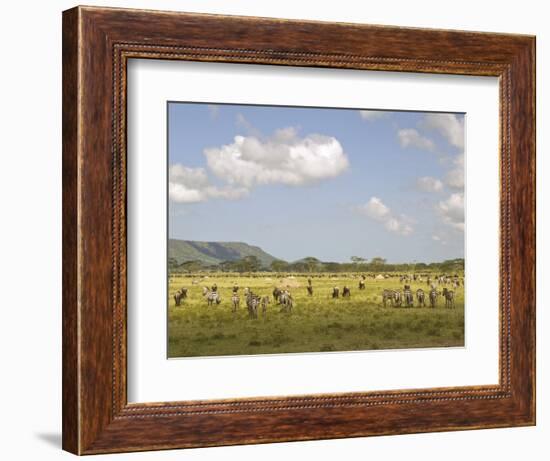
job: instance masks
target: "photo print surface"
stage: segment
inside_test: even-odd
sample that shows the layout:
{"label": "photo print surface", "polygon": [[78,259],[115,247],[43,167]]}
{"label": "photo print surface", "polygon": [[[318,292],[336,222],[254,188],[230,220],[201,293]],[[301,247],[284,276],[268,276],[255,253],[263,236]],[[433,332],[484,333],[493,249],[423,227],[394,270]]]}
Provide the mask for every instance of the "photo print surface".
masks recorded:
{"label": "photo print surface", "polygon": [[168,358],[376,350],[464,346],[464,230],[465,114],[457,113],[412,112],[353,109],[168,102],[168,243],[168,295],[167,299]]}

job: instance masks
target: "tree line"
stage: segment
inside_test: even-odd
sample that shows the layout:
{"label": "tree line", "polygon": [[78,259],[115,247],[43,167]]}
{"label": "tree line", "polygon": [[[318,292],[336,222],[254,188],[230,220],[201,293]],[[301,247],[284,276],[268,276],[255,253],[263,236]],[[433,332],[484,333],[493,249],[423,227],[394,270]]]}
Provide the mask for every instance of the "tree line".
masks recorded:
{"label": "tree line", "polygon": [[464,271],[464,259],[460,258],[428,263],[421,262],[403,263],[389,263],[383,257],[374,257],[370,260],[356,256],[352,256],[349,262],[325,262],[313,257],[307,257],[294,262],[289,262],[282,260],[275,260],[267,267],[263,266],[258,257],[252,255],[235,260],[221,262],[217,264],[206,264],[196,260],[180,263],[174,258],[169,258],[168,263],[169,273],[183,273],[204,271],[245,273],[246,272],[305,273],[311,273],[368,272],[436,272],[447,273]]}

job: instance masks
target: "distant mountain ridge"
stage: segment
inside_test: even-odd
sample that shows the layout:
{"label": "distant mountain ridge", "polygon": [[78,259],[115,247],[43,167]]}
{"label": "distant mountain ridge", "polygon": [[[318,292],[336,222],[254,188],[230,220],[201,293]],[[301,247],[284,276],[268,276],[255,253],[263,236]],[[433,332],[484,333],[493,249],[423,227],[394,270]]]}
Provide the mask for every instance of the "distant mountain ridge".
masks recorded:
{"label": "distant mountain ridge", "polygon": [[218,264],[224,261],[234,261],[239,260],[247,256],[256,256],[263,267],[267,268],[277,259],[257,246],[249,245],[243,242],[213,242],[169,239],[168,244],[168,257],[176,260],[178,264],[189,261],[198,261],[206,265],[213,265]]}

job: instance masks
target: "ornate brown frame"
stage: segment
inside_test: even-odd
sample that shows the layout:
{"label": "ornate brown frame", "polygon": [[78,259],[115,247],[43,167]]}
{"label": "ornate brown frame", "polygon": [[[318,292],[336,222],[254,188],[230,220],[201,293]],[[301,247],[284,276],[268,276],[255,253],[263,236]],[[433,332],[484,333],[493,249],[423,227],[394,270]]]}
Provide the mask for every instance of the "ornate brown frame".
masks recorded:
{"label": "ornate brown frame", "polygon": [[[82,454],[345,437],[528,425],[535,425],[535,37],[527,36],[286,20],[86,7],[79,7],[63,12],[63,449]],[[500,78],[500,150],[501,168],[500,383],[495,386],[485,386],[241,399],[128,404],[126,398],[126,223],[125,219],[126,189],[126,62],[131,58],[186,60],[495,76]]]}

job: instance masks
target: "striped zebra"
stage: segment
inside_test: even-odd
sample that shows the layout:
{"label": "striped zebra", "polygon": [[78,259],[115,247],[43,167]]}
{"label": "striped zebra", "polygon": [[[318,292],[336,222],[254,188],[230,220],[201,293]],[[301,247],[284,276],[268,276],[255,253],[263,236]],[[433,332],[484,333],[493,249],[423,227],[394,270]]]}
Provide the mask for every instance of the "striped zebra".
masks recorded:
{"label": "striped zebra", "polygon": [[218,293],[216,292],[208,292],[206,296],[208,306],[211,306],[215,304],[217,305],[221,303],[221,299]]}
{"label": "striped zebra", "polygon": [[235,313],[239,307],[240,305],[240,299],[236,292],[234,292],[231,298],[232,306],[232,312]]}
{"label": "striped zebra", "polygon": [[247,294],[246,302],[249,315],[249,318],[257,318],[258,316],[258,306],[260,303],[260,297],[256,295],[249,291],[248,296]]}
{"label": "striped zebra", "polygon": [[432,308],[436,308],[437,306],[437,300],[438,294],[439,294],[435,288],[432,288],[429,293],[429,297],[430,307]]}
{"label": "striped zebra", "polygon": [[442,293],[445,300],[445,307],[448,308],[454,308],[454,291],[444,288]]}
{"label": "striped zebra", "polygon": [[291,312],[294,304],[293,298],[288,290],[284,290],[281,294],[279,298],[279,304],[282,305],[282,310],[289,313]]}
{"label": "striped zebra", "polygon": [[420,307],[425,307],[425,294],[424,290],[420,289],[419,288],[416,292],[416,296],[418,305]]}

